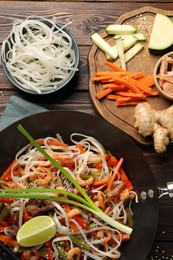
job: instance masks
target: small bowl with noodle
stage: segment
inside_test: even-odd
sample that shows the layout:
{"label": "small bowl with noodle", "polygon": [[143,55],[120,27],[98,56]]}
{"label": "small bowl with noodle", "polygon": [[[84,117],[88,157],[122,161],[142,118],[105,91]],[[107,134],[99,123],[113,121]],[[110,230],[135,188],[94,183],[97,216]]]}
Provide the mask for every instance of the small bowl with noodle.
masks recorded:
{"label": "small bowl with noodle", "polygon": [[41,95],[43,96],[57,92],[67,86],[73,78],[78,70],[79,60],[79,48],[77,42],[71,32],[64,26],[57,24],[50,20],[40,17],[34,17],[30,16],[25,20],[16,20],[10,33],[6,40],[3,41],[1,53],[2,66],[6,76],[15,87],[26,94],[37,95]]}

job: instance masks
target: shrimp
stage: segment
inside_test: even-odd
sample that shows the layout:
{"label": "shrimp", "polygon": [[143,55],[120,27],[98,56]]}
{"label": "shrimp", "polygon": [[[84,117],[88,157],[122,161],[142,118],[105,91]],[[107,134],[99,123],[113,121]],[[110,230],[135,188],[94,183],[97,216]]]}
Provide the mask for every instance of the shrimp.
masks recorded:
{"label": "shrimp", "polygon": [[91,185],[94,181],[94,177],[91,176],[86,180],[81,179],[80,174],[77,174],[76,177],[76,179],[81,186],[83,187]]}
{"label": "shrimp", "polygon": [[96,233],[97,238],[101,238],[100,239],[104,238],[103,242],[106,243],[110,241],[112,237],[112,231],[110,230],[101,230],[97,231],[97,235]]}
{"label": "shrimp", "polygon": [[46,173],[46,177],[42,179],[40,178],[35,182],[40,186],[48,186],[50,182],[51,182],[53,178],[52,173],[50,170],[50,169],[43,167],[38,167],[37,169],[39,172]]}
{"label": "shrimp", "polygon": [[69,219],[75,217],[73,216],[80,215],[82,213],[81,210],[78,209],[78,208],[74,208],[68,212],[67,215]]}
{"label": "shrimp", "polygon": [[98,201],[95,202],[97,206],[104,210],[105,210],[106,206],[106,204],[105,206],[106,202],[104,194],[102,191],[98,191],[97,195]]}
{"label": "shrimp", "polygon": [[123,190],[120,194],[120,200],[123,201],[129,197],[129,191],[130,190],[127,189]]}
{"label": "shrimp", "polygon": [[67,259],[70,260],[75,260],[73,259],[79,260],[81,256],[81,251],[79,247],[73,247],[75,248],[71,248],[67,253]]}

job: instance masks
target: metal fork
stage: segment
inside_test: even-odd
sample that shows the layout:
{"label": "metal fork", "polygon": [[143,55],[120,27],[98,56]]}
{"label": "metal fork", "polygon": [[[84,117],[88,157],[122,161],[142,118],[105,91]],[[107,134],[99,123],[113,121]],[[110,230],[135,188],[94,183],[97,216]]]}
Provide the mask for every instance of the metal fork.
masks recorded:
{"label": "metal fork", "polygon": [[10,249],[0,242],[0,260],[19,260],[19,259]]}

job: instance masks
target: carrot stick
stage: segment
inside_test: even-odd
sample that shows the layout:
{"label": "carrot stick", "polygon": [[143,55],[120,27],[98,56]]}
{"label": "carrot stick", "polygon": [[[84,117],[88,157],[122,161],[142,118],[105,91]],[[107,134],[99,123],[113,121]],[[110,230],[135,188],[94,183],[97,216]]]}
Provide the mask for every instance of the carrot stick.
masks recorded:
{"label": "carrot stick", "polygon": [[145,86],[146,85],[141,82],[133,78],[129,77],[127,78],[126,76],[126,79],[128,82],[136,87],[141,91],[145,93],[149,94],[153,91],[152,90]]}
{"label": "carrot stick", "polygon": [[5,235],[0,235],[0,241],[2,242],[6,245],[11,245],[16,247],[17,245],[18,247],[18,244],[16,240],[12,238]]}
{"label": "carrot stick", "polygon": [[96,96],[99,100],[108,95],[110,93],[114,91],[110,88],[108,88],[96,94]]}
{"label": "carrot stick", "polygon": [[112,75],[108,74],[106,75],[99,76],[93,77],[90,79],[93,81],[99,81],[108,80],[112,78]]}
{"label": "carrot stick", "polygon": [[127,76],[134,78],[139,78],[143,79],[144,77],[145,76],[143,71],[141,71],[137,72],[129,73],[129,74],[124,76],[124,78]]}
{"label": "carrot stick", "polygon": [[123,182],[125,186],[128,190],[132,190],[133,188],[132,184],[128,178],[124,170],[122,168],[119,170],[120,176],[120,178]]}
{"label": "carrot stick", "polygon": [[125,74],[129,74],[130,73],[120,67],[114,63],[107,61],[106,60],[105,64],[113,69],[117,71],[121,71],[127,73]]}
{"label": "carrot stick", "polygon": [[[67,147],[69,146],[63,142],[61,142],[57,140],[50,139],[46,142],[50,145],[60,146]],[[44,139],[39,139],[35,141],[40,145],[43,145],[44,143]]]}
{"label": "carrot stick", "polygon": [[85,153],[85,149],[81,146],[83,145],[80,145],[79,143],[77,144],[76,145],[76,146],[80,151],[81,154]]}
{"label": "carrot stick", "polygon": [[127,106],[135,106],[140,102],[142,101],[138,100],[135,100],[137,101],[132,101],[120,102],[116,102],[116,106],[118,107]]}
{"label": "carrot stick", "polygon": [[96,72],[96,76],[103,76],[107,75],[116,76],[124,76],[128,73],[121,71],[98,71],[100,72]]}
{"label": "carrot stick", "polygon": [[106,192],[107,193],[109,193],[112,187],[112,185],[118,172],[120,169],[124,160],[125,159],[121,158],[120,159],[118,162],[118,163],[115,168],[113,175],[112,175],[108,184],[108,186]]}
{"label": "carrot stick", "polygon": [[151,87],[155,84],[154,77],[153,75],[147,75],[149,76],[145,76],[144,78],[139,79],[139,81],[143,83],[143,85],[144,83],[146,87]]}
{"label": "carrot stick", "polygon": [[116,99],[120,98],[120,96],[116,94],[109,94],[108,96],[107,94],[107,99],[112,100],[118,100]]}
{"label": "carrot stick", "polygon": [[128,79],[128,81],[122,78],[114,78],[114,82],[120,84],[124,85],[125,86],[126,86],[135,93],[139,93],[140,91],[138,87],[136,86],[131,82],[130,83]]}
{"label": "carrot stick", "polygon": [[119,91],[115,93],[121,96],[125,96],[127,97],[138,98],[145,99],[146,97],[147,96],[141,93],[137,93],[127,92]]}
{"label": "carrot stick", "polygon": [[99,186],[107,184],[110,180],[110,177],[102,180],[100,180],[96,181],[92,183],[92,186]]}

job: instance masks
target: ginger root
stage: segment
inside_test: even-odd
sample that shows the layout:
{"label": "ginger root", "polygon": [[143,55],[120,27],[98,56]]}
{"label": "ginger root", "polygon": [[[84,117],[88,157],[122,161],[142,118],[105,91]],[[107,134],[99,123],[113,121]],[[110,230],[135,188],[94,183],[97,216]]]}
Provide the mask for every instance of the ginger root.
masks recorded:
{"label": "ginger root", "polygon": [[134,120],[134,126],[143,137],[152,136],[154,141],[154,148],[157,153],[162,153],[166,151],[168,145],[172,140],[173,142],[173,105],[163,110],[157,110],[153,109],[149,103],[145,102],[141,103],[140,103],[135,107]]}

